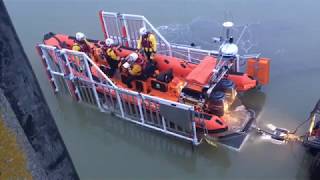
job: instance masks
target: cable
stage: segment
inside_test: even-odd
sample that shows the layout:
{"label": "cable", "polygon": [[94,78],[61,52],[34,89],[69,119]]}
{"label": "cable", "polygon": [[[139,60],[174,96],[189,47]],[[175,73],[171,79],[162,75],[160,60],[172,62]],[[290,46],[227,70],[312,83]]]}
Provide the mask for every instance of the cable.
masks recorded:
{"label": "cable", "polygon": [[[311,120],[311,115],[309,118],[301,123],[292,131],[290,131],[290,134],[296,134],[296,133],[300,127],[301,127],[306,123]],[[313,112],[312,114],[314,115]]]}
{"label": "cable", "polygon": [[320,100],[318,100],[318,101],[314,108],[310,114],[310,115],[307,120],[304,121],[296,127],[292,133],[293,134],[295,134],[301,126],[308,122],[309,121],[313,120],[312,119],[312,117],[314,117],[318,112],[319,114],[320,106]]}

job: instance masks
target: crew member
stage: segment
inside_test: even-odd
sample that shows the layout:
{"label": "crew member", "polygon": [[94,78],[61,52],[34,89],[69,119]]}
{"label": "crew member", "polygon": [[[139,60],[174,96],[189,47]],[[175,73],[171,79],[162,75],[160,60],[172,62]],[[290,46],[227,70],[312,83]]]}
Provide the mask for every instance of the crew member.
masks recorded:
{"label": "crew member", "polygon": [[90,56],[91,56],[92,52],[91,48],[87,40],[86,41],[86,37],[85,34],[81,32],[77,32],[76,34],[76,38],[75,42],[72,47],[72,50],[77,51],[79,51],[84,52]]}
{"label": "crew member", "polygon": [[125,59],[126,61],[122,66],[126,69],[128,70],[128,76],[125,83],[130,88],[132,88],[131,82],[135,79],[140,79],[142,74],[143,66],[144,61],[140,58],[139,57],[137,53],[132,53]]}
{"label": "crew member", "polygon": [[[90,46],[88,40],[87,42],[85,34],[81,32],[77,32],[76,34],[76,38],[74,44],[72,46],[72,50],[86,53],[90,58],[94,60],[93,52]],[[80,62],[82,61],[77,57],[75,57],[75,62],[78,67],[80,72],[82,72],[85,68],[85,64]],[[90,62],[89,65],[90,66],[91,66]]]}
{"label": "crew member", "polygon": [[116,72],[118,65],[120,61],[120,57],[118,56],[117,55],[114,49],[114,41],[110,38],[109,38],[105,40],[105,44],[102,48],[102,55],[101,53],[102,58],[106,60],[108,63],[110,67],[111,68],[107,71],[107,75],[110,77],[113,77]]}
{"label": "crew member", "polygon": [[154,56],[157,50],[157,41],[155,35],[147,30],[145,27],[143,27],[139,29],[140,37],[138,41],[138,45],[137,47],[139,51],[142,51],[147,59],[147,61],[145,67],[143,71],[143,78],[146,79],[154,75],[156,71],[156,63],[154,60]]}
{"label": "crew member", "polygon": [[154,34],[148,31],[147,30],[145,27],[141,27],[139,31],[140,36],[138,41],[137,48],[139,51],[143,51],[144,53],[144,54],[149,61],[154,59],[154,54],[156,53],[157,49],[157,42],[156,38]]}

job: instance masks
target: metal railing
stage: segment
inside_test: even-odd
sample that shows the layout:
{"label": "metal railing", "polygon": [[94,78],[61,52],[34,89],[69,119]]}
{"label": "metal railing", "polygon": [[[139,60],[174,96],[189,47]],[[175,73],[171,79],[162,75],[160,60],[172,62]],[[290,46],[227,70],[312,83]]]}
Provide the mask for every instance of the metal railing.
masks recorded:
{"label": "metal railing", "polygon": [[106,38],[111,38],[117,43],[123,46],[131,48],[137,48],[137,42],[139,38],[139,28],[144,27],[155,35],[157,39],[157,53],[170,56],[177,57],[189,62],[198,64],[205,56],[212,55],[218,55],[218,51],[210,50],[204,50],[200,49],[177,44],[169,43],[151,23],[143,16],[139,15],[127,14],[123,14],[111,12],[100,11],[99,13],[103,31]]}
{"label": "metal railing", "polygon": [[112,112],[117,116],[150,129],[156,130],[165,134],[189,141],[196,145],[200,143],[197,137],[195,119],[197,112],[194,111],[194,107],[187,105],[140,93],[124,89],[116,86],[91,59],[88,55],[82,52],[78,52],[65,49],[61,49],[51,46],[40,44],[37,47],[47,71],[49,79],[53,86],[55,92],[70,95],[80,102],[88,104],[97,108],[103,112]]}

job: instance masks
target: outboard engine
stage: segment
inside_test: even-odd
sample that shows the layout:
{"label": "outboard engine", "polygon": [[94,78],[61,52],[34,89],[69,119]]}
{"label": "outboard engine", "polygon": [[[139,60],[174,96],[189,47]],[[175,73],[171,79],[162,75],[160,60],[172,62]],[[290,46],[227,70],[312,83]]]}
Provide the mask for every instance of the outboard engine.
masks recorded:
{"label": "outboard engine", "polygon": [[210,113],[215,114],[215,115],[220,117],[224,115],[225,101],[225,93],[220,91],[215,91],[211,93],[206,102],[207,110]]}
{"label": "outboard engine", "polygon": [[236,95],[235,85],[233,81],[227,79],[223,79],[218,83],[217,88],[217,90],[220,91],[224,92],[225,94],[226,101],[229,103],[232,103]]}

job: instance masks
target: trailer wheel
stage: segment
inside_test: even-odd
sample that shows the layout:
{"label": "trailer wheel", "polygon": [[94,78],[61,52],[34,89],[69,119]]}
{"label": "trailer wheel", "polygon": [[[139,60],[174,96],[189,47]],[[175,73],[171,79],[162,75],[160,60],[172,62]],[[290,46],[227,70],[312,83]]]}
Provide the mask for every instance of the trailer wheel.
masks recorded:
{"label": "trailer wheel", "polygon": [[310,168],[310,179],[313,180],[319,180],[320,178],[320,153],[318,153],[313,160],[311,165]]}

